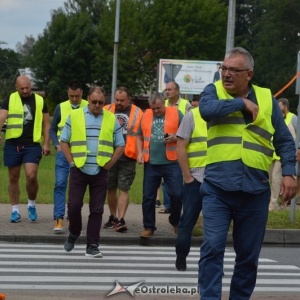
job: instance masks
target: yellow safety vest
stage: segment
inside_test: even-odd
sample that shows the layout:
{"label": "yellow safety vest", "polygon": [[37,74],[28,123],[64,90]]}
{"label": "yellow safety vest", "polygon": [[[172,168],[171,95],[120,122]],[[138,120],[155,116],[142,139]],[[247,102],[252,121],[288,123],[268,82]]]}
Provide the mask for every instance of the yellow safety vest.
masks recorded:
{"label": "yellow safety vest", "polygon": [[205,121],[201,118],[199,109],[193,109],[191,112],[193,116],[195,126],[191,137],[190,142],[187,148],[187,152],[189,165],[190,168],[203,167],[206,165],[207,145],[207,126]]}
{"label": "yellow safety vest", "polygon": [[[61,103],[60,104],[61,119],[58,125],[58,128],[57,135],[59,142],[60,140],[61,133],[65,125],[66,121],[68,117],[71,113],[73,109],[71,105],[70,100],[67,100]],[[82,99],[79,107],[77,109],[82,108],[88,105],[88,101]]]}
{"label": "yellow safety vest", "polygon": [[[177,107],[179,111],[181,111],[184,116],[188,111],[186,110],[186,106],[188,102],[189,104],[189,101],[185,99],[181,98],[180,98],[179,102],[178,107]],[[169,106],[169,99],[166,99],[165,102],[165,106]]]}
{"label": "yellow safety vest", "polygon": [[[268,171],[272,161],[274,149],[271,140],[275,130],[273,127],[271,119],[272,111],[272,95],[270,90],[253,85],[254,90],[259,108],[259,112],[255,121],[246,125],[243,115],[240,111],[232,113],[225,117],[212,119],[208,132],[208,141],[207,164],[225,161],[231,161],[241,159],[245,165],[261,170]],[[216,87],[218,98],[220,100],[229,100],[234,98],[227,93],[222,84],[222,80],[214,83]]]}
{"label": "yellow safety vest", "polygon": [[[75,166],[79,168],[83,166],[86,160],[88,151],[87,146],[86,131],[84,111],[83,109],[72,110],[70,116],[72,129],[71,134],[70,144],[71,148],[71,152],[74,160]],[[114,114],[111,113],[103,109],[103,118],[100,132],[98,140],[97,163],[100,167],[104,166],[111,158],[114,150],[113,145],[113,136],[115,124],[116,120]]]}
{"label": "yellow safety vest", "polygon": [[[21,136],[23,131],[24,115],[24,110],[23,106],[22,101],[18,92],[15,92],[10,95],[8,113],[7,123],[6,130],[6,139],[17,138]],[[34,142],[40,142],[42,138],[43,111],[44,101],[42,97],[34,93],[35,97],[35,106],[36,104],[34,124],[33,139]]]}

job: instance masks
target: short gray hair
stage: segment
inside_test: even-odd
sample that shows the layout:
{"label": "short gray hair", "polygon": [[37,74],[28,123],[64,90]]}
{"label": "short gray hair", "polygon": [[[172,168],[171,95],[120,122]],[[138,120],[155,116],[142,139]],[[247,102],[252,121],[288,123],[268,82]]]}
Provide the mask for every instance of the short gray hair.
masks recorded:
{"label": "short gray hair", "polygon": [[151,104],[155,104],[157,102],[164,103],[165,99],[164,95],[163,95],[159,93],[154,93],[156,94],[152,94],[149,98],[148,101],[149,105]]}
{"label": "short gray hair", "polygon": [[225,58],[227,58],[234,57],[238,55],[242,55],[245,59],[247,65],[247,69],[248,68],[253,70],[254,66],[254,60],[251,54],[245,49],[241,47],[235,47],[230,50],[225,54]]}

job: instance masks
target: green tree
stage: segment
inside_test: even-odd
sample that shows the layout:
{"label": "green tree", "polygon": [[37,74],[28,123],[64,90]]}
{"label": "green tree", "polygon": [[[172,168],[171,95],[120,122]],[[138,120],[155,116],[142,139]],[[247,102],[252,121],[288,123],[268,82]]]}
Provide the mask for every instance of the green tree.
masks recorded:
{"label": "green tree", "polygon": [[[268,87],[275,93],[281,89],[296,73],[297,54],[300,48],[300,38],[297,36],[300,31],[300,20],[299,1],[295,0],[258,0],[254,1],[244,1],[244,3],[237,7],[238,23],[238,31],[236,35],[236,45],[241,45],[248,49],[255,59],[255,73],[254,82],[260,85]],[[294,84],[282,94],[278,97],[287,97],[290,101],[294,110],[296,106],[295,87]]]}
{"label": "green tree", "polygon": [[4,98],[4,97],[8,96],[8,94],[14,90],[14,84],[17,72],[20,67],[20,55],[13,50],[9,49],[1,49],[0,47],[0,99]]}
{"label": "green tree", "polygon": [[56,104],[66,98],[66,86],[69,81],[73,79],[79,79],[84,85],[93,82],[91,67],[96,54],[94,47],[96,37],[95,30],[89,15],[85,12],[68,15],[62,10],[55,10],[52,16],[52,20],[44,31],[43,35],[38,38],[33,50],[35,59],[34,64],[35,75],[44,82],[44,87],[47,91],[50,99]]}

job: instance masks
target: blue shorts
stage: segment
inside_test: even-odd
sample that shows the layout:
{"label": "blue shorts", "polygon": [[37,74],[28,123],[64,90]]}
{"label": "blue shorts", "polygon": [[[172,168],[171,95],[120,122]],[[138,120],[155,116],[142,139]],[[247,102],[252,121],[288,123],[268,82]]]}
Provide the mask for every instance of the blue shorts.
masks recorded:
{"label": "blue shorts", "polygon": [[17,146],[5,144],[4,149],[4,156],[3,154],[4,162],[4,166],[8,167],[12,167],[19,166],[26,163],[32,163],[39,164],[40,161],[42,157],[42,149],[40,145],[22,146],[23,145]]}

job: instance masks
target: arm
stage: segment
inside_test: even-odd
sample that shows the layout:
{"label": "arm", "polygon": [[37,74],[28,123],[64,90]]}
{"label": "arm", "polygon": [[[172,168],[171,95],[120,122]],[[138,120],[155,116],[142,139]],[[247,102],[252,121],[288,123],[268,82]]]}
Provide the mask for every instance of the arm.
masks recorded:
{"label": "arm", "polygon": [[58,124],[60,123],[61,117],[60,109],[60,105],[57,105],[54,112],[53,117],[51,124],[51,126],[49,132],[50,138],[52,142],[53,145],[57,151],[60,151],[60,144],[57,136],[58,128]]}
{"label": "arm", "polygon": [[199,103],[199,107],[201,116],[205,121],[209,121],[213,118],[217,118],[226,116],[236,111],[240,111],[246,108],[245,106],[243,98],[237,98],[230,100],[224,100],[220,101],[217,96],[216,89],[214,84],[210,84],[206,86],[201,96]]}
{"label": "arm", "polygon": [[144,163],[143,154],[143,139],[142,135],[137,135],[136,140],[137,157],[137,162],[138,164],[142,164]]}
{"label": "arm", "polygon": [[43,154],[47,156],[48,155],[50,154],[50,138],[49,134],[50,124],[50,118],[49,113],[43,113],[43,131],[44,143],[42,149],[43,147]]}
{"label": "arm", "polygon": [[113,165],[117,162],[122,155],[124,151],[125,146],[118,146],[120,147],[116,147],[113,154],[111,158],[103,167],[104,169],[109,170],[110,170]]}
{"label": "arm", "polygon": [[180,166],[182,173],[184,182],[187,183],[194,181],[194,179],[191,175],[189,166],[187,153],[186,148],[188,146],[189,142],[189,140],[186,140],[180,137],[178,137],[177,140],[177,150],[178,162]]}
{"label": "arm", "polygon": [[60,143],[61,152],[62,151],[66,159],[69,164],[72,162],[73,162],[73,158],[71,153],[70,144],[68,142],[62,141]]}
{"label": "arm", "polygon": [[280,110],[278,106],[275,99],[273,99],[272,123],[275,130],[273,138],[273,144],[276,150],[276,154],[280,156],[282,168],[282,175],[283,177],[280,189],[280,195],[284,204],[294,197],[296,193],[296,181],[293,176],[295,175],[295,166],[296,162],[295,157],[296,149],[294,140],[288,128],[285,123]]}
{"label": "arm", "polygon": [[[4,109],[1,109],[0,112],[0,132],[1,132],[3,125],[4,124],[6,120],[8,115],[8,111]],[[0,143],[2,143],[2,137],[0,134]]]}

